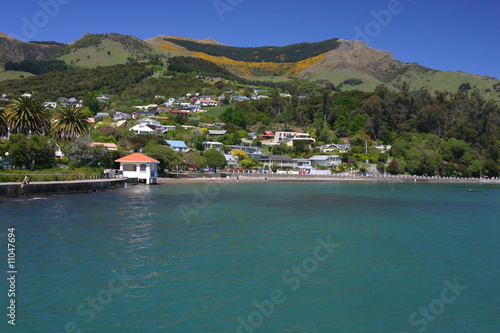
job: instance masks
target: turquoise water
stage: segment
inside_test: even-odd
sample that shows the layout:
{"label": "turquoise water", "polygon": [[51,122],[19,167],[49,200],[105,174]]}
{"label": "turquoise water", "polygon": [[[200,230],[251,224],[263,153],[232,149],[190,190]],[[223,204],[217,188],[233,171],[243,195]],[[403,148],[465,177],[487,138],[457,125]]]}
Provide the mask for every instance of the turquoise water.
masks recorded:
{"label": "turquoise water", "polygon": [[241,183],[226,185],[184,185],[136,186],[117,191],[13,200],[1,203],[0,257],[5,277],[7,273],[6,227],[16,227],[16,251],[18,271],[16,278],[16,327],[9,327],[6,314],[8,283],[4,278],[0,286],[2,332],[398,332],[498,332],[500,328],[500,187],[475,186],[476,192],[467,192],[469,185],[315,183]]}

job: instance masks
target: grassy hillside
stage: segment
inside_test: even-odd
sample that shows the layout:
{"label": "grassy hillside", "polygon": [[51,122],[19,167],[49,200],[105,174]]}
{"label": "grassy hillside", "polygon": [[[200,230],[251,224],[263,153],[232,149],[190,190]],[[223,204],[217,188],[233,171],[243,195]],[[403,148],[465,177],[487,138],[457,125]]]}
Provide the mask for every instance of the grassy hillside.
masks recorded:
{"label": "grassy hillside", "polygon": [[5,34],[0,34],[0,66],[2,66],[8,61],[22,61],[26,59],[33,60],[44,60],[58,53],[67,46],[63,44],[52,42],[35,42],[25,43],[6,36]]}
{"label": "grassy hillside", "polygon": [[63,60],[69,65],[74,65],[83,68],[95,68],[98,66],[112,66],[138,60],[148,60],[156,57],[163,58],[169,58],[180,54],[174,52],[154,47],[134,37],[115,34],[101,34],[97,35],[87,34],[84,37],[68,46],[66,49],[56,56],[57,59]]}
{"label": "grassy hillside", "polygon": [[448,91],[456,91],[462,84],[469,84],[472,89],[478,89],[485,98],[500,101],[500,80],[493,78],[453,71],[434,71],[426,73],[410,73],[393,81],[395,85],[403,81],[409,82],[411,87],[422,89],[426,89],[433,93],[435,90]]}
{"label": "grassy hillside", "polygon": [[73,70],[65,72],[53,72],[23,79],[0,82],[0,92],[16,96],[28,91],[33,92],[43,100],[48,101],[54,100],[61,96],[72,97],[83,97],[89,92],[114,94],[122,92],[130,87],[138,84],[153,74],[153,70],[146,63],[135,63],[127,65],[119,65],[89,69]]}
{"label": "grassy hillside", "polygon": [[27,72],[17,71],[5,71],[2,66],[2,68],[0,68],[0,82],[3,81],[19,79],[30,77],[35,75],[32,74]]}

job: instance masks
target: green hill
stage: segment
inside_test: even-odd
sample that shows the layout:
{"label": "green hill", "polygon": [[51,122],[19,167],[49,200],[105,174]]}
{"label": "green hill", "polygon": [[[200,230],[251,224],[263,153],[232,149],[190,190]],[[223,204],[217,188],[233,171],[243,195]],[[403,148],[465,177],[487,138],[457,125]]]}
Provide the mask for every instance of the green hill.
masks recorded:
{"label": "green hill", "polygon": [[3,81],[13,80],[25,78],[30,77],[35,75],[27,72],[15,71],[5,71],[2,66],[2,68],[0,68],[0,82]]}
{"label": "green hill", "polygon": [[54,58],[63,60],[69,65],[74,65],[83,68],[95,68],[98,66],[111,66],[134,61],[148,60],[154,58],[169,58],[173,56],[179,55],[174,52],[161,49],[150,45],[143,41],[131,36],[127,36],[111,33],[113,34],[87,34],[83,37],[75,42],[69,45]]}
{"label": "green hill", "polygon": [[53,42],[33,42],[25,43],[12,38],[4,33],[0,32],[0,66],[3,66],[6,62],[11,61],[16,62],[26,60],[44,60],[58,53],[67,46],[64,44]]}

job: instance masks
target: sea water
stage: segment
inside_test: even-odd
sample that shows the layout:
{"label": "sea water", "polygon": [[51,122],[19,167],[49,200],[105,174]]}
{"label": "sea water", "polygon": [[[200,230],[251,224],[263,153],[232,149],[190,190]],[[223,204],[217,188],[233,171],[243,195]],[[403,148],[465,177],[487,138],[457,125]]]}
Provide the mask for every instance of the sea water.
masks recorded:
{"label": "sea water", "polygon": [[216,184],[137,186],[106,192],[7,200],[1,203],[0,257],[3,274],[7,278],[7,228],[16,228],[16,326],[8,325],[9,283],[4,277],[0,286],[2,332],[399,332],[498,332],[500,328],[500,186],[477,185],[468,191],[472,185],[336,183],[222,183]]}

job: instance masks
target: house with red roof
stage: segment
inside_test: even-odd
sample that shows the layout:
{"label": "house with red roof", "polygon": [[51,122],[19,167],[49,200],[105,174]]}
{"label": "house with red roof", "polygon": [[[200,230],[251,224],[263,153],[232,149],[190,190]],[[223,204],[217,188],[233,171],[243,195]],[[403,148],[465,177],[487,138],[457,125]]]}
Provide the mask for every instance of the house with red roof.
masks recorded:
{"label": "house with red roof", "polygon": [[157,168],[160,162],[144,154],[140,153],[135,153],[116,160],[114,161],[120,163],[119,176],[125,178],[137,178],[141,181],[145,181],[146,184],[156,184],[158,175]]}
{"label": "house with red roof", "polygon": [[103,146],[109,150],[111,151],[115,151],[118,150],[118,146],[114,143],[106,143],[94,142],[89,144],[92,147],[99,146]]}
{"label": "house with red roof", "polygon": [[264,131],[264,133],[260,135],[257,136],[265,140],[273,140],[275,136],[273,132],[271,131]]}

